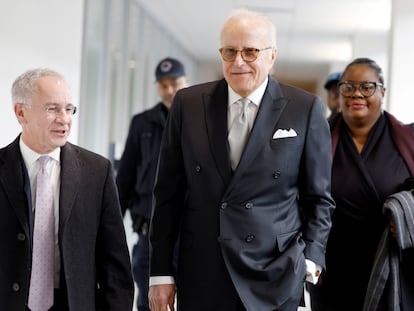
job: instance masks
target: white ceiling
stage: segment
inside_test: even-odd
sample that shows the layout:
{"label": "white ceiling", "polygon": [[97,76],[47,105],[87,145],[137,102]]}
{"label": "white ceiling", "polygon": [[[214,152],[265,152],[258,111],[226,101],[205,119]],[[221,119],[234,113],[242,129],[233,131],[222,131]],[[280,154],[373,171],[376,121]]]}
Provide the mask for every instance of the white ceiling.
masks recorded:
{"label": "white ceiling", "polygon": [[352,54],[353,37],[357,34],[383,34],[388,32],[391,22],[391,0],[206,0],[136,0],[156,19],[168,29],[197,60],[202,61],[218,60],[219,34],[222,25],[226,18],[233,9],[243,7],[263,12],[273,20],[277,27],[278,61],[303,62],[339,62],[348,61]]}

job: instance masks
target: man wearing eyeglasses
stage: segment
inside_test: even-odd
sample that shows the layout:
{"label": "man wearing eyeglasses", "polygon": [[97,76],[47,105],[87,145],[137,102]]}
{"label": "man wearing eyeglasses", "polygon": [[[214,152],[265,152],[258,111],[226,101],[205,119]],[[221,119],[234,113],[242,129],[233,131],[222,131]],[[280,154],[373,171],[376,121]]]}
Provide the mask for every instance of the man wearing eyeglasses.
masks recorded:
{"label": "man wearing eyeglasses", "polygon": [[98,155],[67,142],[72,123],[72,116],[76,111],[68,86],[60,74],[48,69],[35,69],[22,73],[12,85],[12,96],[14,111],[23,132],[10,144],[0,150],[0,304],[2,310],[41,311],[94,310],[131,311],[134,291],[128,250],[113,171],[110,161]]}
{"label": "man wearing eyeglasses", "polygon": [[[315,283],[325,261],[324,255],[334,203],[330,195],[331,148],[329,128],[323,113],[320,98],[301,90],[279,83],[269,76],[277,55],[275,27],[268,18],[252,11],[238,10],[226,20],[221,32],[221,54],[224,79],[191,87],[177,92],[167,123],[161,146],[157,178],[154,190],[154,203],[150,235],[151,251],[150,310],[165,311],[173,308],[175,292],[179,311],[246,311],[269,310],[290,311],[297,310],[303,291],[304,279]],[[178,236],[180,246],[177,278],[172,277],[173,242]]]}

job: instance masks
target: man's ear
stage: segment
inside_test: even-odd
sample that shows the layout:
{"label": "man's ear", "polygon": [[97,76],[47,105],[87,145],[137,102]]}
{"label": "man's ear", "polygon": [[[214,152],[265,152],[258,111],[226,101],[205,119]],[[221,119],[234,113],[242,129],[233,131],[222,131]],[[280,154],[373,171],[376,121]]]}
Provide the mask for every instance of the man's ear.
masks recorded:
{"label": "man's ear", "polygon": [[272,59],[274,63],[276,60],[278,51],[276,47],[272,49]]}
{"label": "man's ear", "polygon": [[13,106],[16,117],[19,123],[20,123],[21,125],[25,118],[25,112],[23,108],[23,104],[19,103],[15,103],[14,106]]}

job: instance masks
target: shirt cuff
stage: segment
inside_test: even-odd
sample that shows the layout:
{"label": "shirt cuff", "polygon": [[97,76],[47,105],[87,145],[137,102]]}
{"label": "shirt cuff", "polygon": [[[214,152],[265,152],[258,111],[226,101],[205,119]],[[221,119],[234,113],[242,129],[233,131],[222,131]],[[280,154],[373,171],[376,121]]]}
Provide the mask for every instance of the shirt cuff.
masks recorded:
{"label": "shirt cuff", "polygon": [[175,282],[174,277],[170,276],[152,276],[154,277],[150,277],[149,282],[149,286],[167,284],[175,284]]}
{"label": "shirt cuff", "polygon": [[307,259],[305,259],[306,265],[306,281],[311,283],[315,285],[317,283],[322,270],[322,268],[320,265],[316,264],[312,261]]}

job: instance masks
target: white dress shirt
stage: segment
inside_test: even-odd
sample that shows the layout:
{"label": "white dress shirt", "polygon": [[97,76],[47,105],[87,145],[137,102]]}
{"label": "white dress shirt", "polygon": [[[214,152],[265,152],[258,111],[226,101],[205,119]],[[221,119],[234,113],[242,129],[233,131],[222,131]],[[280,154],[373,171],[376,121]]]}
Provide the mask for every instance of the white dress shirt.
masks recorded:
{"label": "white dress shirt", "polygon": [[[248,108],[249,110],[248,117],[249,129],[251,130],[253,126],[258,110],[266,88],[268,81],[267,77],[266,80],[251,94],[247,97],[251,102]],[[233,109],[234,105],[232,104],[242,98],[228,85],[228,129],[230,129],[232,123],[237,114]]]}

